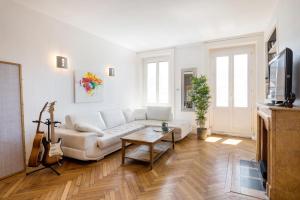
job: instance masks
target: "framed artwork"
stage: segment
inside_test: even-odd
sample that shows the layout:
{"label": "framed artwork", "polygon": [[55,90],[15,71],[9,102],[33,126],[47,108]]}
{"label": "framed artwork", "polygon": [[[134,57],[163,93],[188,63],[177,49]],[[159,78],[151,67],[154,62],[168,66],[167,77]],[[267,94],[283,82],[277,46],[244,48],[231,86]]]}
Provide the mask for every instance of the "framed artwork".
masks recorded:
{"label": "framed artwork", "polygon": [[192,89],[192,78],[197,75],[197,68],[183,68],[181,72],[181,111],[186,112],[193,112],[195,111],[194,106],[191,100],[190,94]]}
{"label": "framed artwork", "polygon": [[100,77],[100,72],[96,72],[90,71],[86,70],[88,71],[75,71],[75,103],[99,102],[103,101],[103,81]]}

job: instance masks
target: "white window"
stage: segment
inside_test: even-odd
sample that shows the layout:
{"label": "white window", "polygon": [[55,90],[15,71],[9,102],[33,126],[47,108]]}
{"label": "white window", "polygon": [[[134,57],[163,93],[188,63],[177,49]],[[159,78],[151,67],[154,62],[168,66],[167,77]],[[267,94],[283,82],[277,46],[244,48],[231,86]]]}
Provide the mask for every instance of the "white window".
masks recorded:
{"label": "white window", "polygon": [[229,105],[229,58],[228,56],[224,56],[222,57],[217,57],[216,60],[216,106],[219,107],[228,107]]}
{"label": "white window", "polygon": [[234,55],[234,107],[248,107],[248,55],[246,54],[242,54],[238,55]]}
{"label": "white window", "polygon": [[150,103],[156,103],[157,97],[156,91],[157,85],[157,80],[156,74],[157,76],[156,67],[156,63],[148,63],[147,66],[147,102]]}
{"label": "white window", "polygon": [[169,61],[166,59],[149,59],[145,60],[145,86],[146,103],[147,105],[162,104],[169,104],[170,91],[169,88],[169,79],[170,81],[169,73],[170,69],[169,68]]}

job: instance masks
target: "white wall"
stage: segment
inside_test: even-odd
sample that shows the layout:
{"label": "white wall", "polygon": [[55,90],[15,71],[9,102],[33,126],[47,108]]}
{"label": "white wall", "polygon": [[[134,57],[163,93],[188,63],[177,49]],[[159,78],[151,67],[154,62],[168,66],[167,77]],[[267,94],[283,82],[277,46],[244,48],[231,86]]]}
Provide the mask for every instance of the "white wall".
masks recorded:
{"label": "white wall", "polygon": [[[40,110],[45,101],[57,100],[57,105],[55,115],[56,119],[63,120],[66,113],[79,112],[94,112],[101,109],[109,107],[121,107],[134,106],[137,94],[136,83],[137,78],[136,67],[136,53],[111,43],[66,24],[6,0],[0,0],[0,60],[14,62],[22,64],[23,79],[25,134],[27,156],[30,154],[32,141],[35,133],[35,125],[30,121],[37,119]],[[104,101],[100,103],[90,103],[74,104],[73,71],[77,69],[91,69],[98,70],[103,74],[104,84]],[[69,60],[69,69],[65,70],[56,68],[56,55],[66,56]],[[116,67],[116,76],[111,78],[104,76],[104,66],[108,64],[112,65]]]}
{"label": "white wall", "polygon": [[206,66],[204,66],[204,60],[205,62],[204,53],[204,44],[205,43],[201,42],[200,43],[196,43],[187,45],[179,46],[175,47],[174,66],[175,93],[174,100],[175,104],[174,108],[175,118],[181,120],[187,120],[191,121],[194,125],[195,128],[195,121],[196,117],[194,112],[191,112],[181,111],[181,73],[182,69],[187,68],[197,68],[197,74],[203,74],[205,71]]}
{"label": "white wall", "polygon": [[281,51],[285,48],[289,48],[293,50],[294,56],[293,79],[293,92],[295,92],[297,98],[295,104],[296,105],[300,106],[300,48],[300,24],[299,22],[300,18],[300,14],[299,10],[300,6],[300,0],[279,0],[272,21],[270,25],[266,31],[266,39],[270,32],[273,27],[277,26],[277,38],[279,47],[279,51]]}
{"label": "white wall", "polygon": [[[181,112],[181,70],[185,68],[197,68],[197,75],[204,74],[210,77],[210,54],[210,50],[221,48],[253,44],[255,47],[256,56],[255,67],[254,71],[255,77],[251,78],[256,79],[254,87],[255,87],[254,91],[253,118],[253,126],[254,128],[256,123],[255,116],[256,116],[255,107],[257,102],[264,102],[264,91],[265,85],[264,80],[265,74],[264,45],[264,38],[262,33],[258,33],[232,38],[228,38],[212,41],[195,43],[186,45],[180,46],[175,47],[174,58],[174,88],[175,86],[174,103],[175,119],[184,120],[188,120],[193,124],[195,129],[195,114],[192,112]],[[208,113],[208,119],[207,126],[210,126],[210,117]]]}
{"label": "white wall", "polygon": [[198,74],[202,74],[205,68],[203,65],[204,61],[202,54],[204,53],[203,48],[204,45],[202,41],[198,43],[196,43],[185,45],[179,46],[172,48],[157,50],[142,52],[137,53],[139,60],[138,58],[139,76],[140,76],[139,81],[139,93],[141,98],[139,100],[141,106],[145,106],[145,101],[142,97],[144,94],[144,90],[143,83],[144,85],[143,59],[151,57],[164,56],[169,56],[171,61],[170,63],[171,69],[170,71],[172,80],[170,86],[174,92],[171,96],[173,96],[169,103],[173,106],[174,116],[175,120],[187,120],[191,122],[195,125],[195,116],[194,112],[181,112],[181,70],[185,68],[197,68]]}
{"label": "white wall", "polygon": [[[246,44],[254,44],[256,48],[256,81],[254,93],[255,93],[255,103],[263,103],[265,99],[265,69],[266,69],[264,36],[259,32],[258,34],[252,34],[234,38],[227,38],[214,41],[203,42],[182,46],[175,47],[174,69],[175,91],[174,102],[175,100],[175,117],[178,119],[185,119],[194,122],[195,117],[194,113],[186,112],[181,112],[181,69],[186,68],[197,67],[198,71],[198,74],[209,74],[209,50],[212,49]],[[267,32],[277,25],[279,46],[279,50],[282,50],[287,47],[291,48],[294,52],[294,78],[293,86],[297,96],[296,104],[300,106],[300,77],[300,52],[300,23],[298,23],[300,16],[299,10],[300,6],[300,0],[279,0],[276,12],[274,14],[272,22]],[[253,114],[253,126],[255,129],[256,123],[256,118],[255,105],[254,103]]]}

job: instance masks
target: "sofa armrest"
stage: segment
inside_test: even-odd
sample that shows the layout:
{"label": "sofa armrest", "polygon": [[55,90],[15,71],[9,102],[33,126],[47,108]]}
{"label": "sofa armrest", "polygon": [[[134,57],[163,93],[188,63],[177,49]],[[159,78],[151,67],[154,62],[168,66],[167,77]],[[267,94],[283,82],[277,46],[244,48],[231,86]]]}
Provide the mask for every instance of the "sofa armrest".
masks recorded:
{"label": "sofa armrest", "polygon": [[62,128],[56,128],[55,131],[56,135],[56,139],[61,138],[62,138],[62,146],[65,147],[73,148],[75,149],[86,150],[95,146],[97,146],[97,140],[98,136],[96,133],[92,132],[79,132],[75,130]]}

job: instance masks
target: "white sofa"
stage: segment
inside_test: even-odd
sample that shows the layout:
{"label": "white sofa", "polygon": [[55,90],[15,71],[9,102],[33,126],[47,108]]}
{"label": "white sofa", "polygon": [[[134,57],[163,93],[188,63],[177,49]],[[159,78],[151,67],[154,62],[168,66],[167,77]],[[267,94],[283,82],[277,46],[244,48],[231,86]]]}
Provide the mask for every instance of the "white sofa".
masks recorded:
{"label": "white sofa", "polygon": [[93,113],[77,114],[73,114],[65,116],[65,124],[61,127],[56,129],[56,138],[62,138],[62,148],[65,156],[81,160],[100,160],[105,156],[121,148],[121,142],[120,137],[124,136],[131,133],[144,128],[147,126],[160,126],[163,121],[168,122],[169,127],[175,128],[175,140],[177,141],[182,139],[188,135],[192,130],[191,122],[173,120],[170,107],[148,107],[145,109],[137,109],[133,111],[129,110],[130,109],[124,110],[117,109],[105,110]]}

